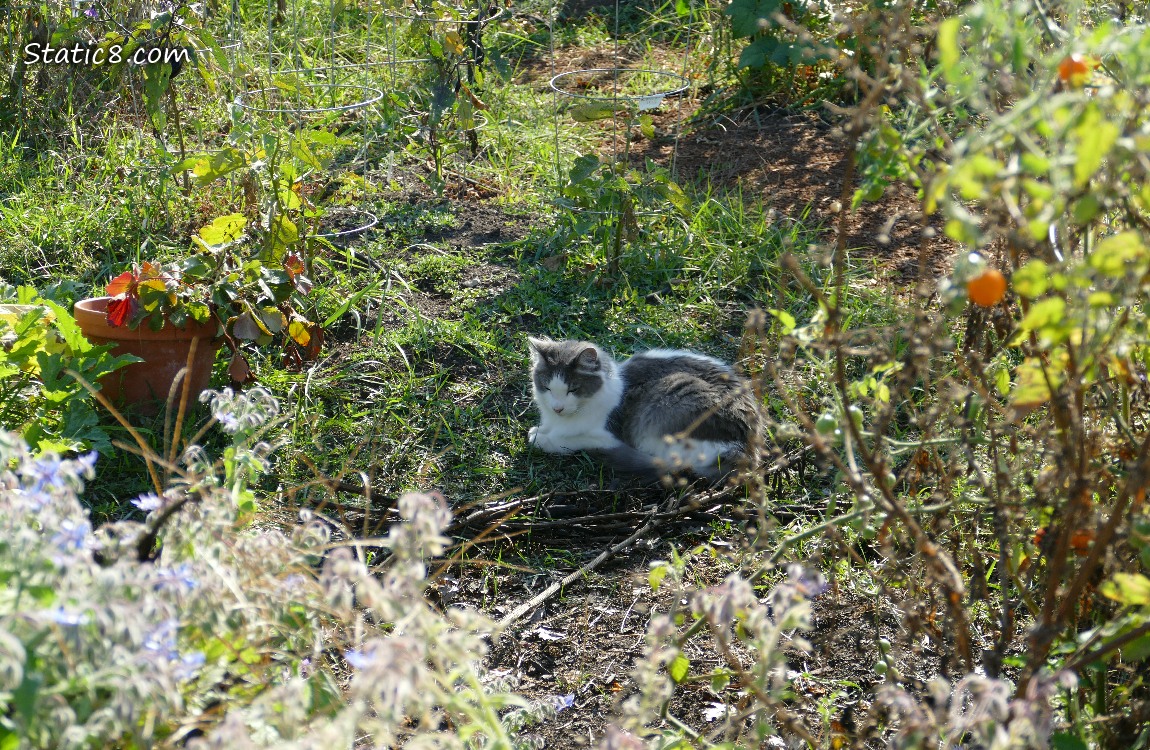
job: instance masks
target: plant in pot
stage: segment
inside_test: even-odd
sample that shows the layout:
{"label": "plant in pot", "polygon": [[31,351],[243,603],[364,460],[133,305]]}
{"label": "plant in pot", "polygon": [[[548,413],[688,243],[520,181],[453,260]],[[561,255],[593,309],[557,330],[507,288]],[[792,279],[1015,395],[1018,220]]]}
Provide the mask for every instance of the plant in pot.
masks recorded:
{"label": "plant in pot", "polygon": [[95,343],[115,343],[117,354],[132,354],[144,360],[102,380],[105,392],[116,406],[135,408],[145,414],[157,412],[159,404],[168,399],[179,371],[188,366],[186,378],[174,394],[176,400],[194,398],[207,387],[217,352],[225,344],[232,353],[229,374],[234,382],[244,383],[254,379],[244,346],[269,345],[278,340],[289,363],[315,359],[323,338],[308,294],[312,288],[303,259],[286,245],[261,244],[250,252],[246,234],[247,220],[242,214],[229,214],[216,219],[193,236],[192,252],[180,260],[164,263],[143,263],[115,277],[106,287],[107,296],[77,301],[74,316],[87,338]]}

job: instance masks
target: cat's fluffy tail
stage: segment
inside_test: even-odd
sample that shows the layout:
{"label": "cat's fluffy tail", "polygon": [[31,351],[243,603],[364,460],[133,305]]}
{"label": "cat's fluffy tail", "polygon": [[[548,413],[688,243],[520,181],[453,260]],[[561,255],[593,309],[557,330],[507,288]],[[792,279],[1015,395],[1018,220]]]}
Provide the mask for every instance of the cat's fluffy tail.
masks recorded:
{"label": "cat's fluffy tail", "polygon": [[590,451],[615,470],[638,476],[645,481],[654,483],[676,475],[688,474],[704,478],[713,484],[724,482],[745,465],[748,457],[744,451],[729,445],[716,446],[709,455],[692,456],[695,460],[685,460],[676,456],[670,460],[650,455],[625,444],[620,444],[611,448]]}
{"label": "cat's fluffy tail", "polygon": [[656,482],[669,474],[664,465],[650,456],[627,445],[621,443],[613,447],[595,450],[590,452],[615,470],[640,477],[645,481]]}

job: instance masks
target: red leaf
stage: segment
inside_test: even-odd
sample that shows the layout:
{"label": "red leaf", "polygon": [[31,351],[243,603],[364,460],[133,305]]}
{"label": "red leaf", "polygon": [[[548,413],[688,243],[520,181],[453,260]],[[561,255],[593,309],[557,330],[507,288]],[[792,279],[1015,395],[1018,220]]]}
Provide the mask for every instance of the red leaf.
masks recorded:
{"label": "red leaf", "polygon": [[317,360],[322,350],[323,338],[323,328],[318,325],[309,326],[310,338],[307,345],[301,348],[301,352],[304,359],[308,361],[312,361]]}
{"label": "red leaf", "polygon": [[290,277],[294,278],[296,275],[305,273],[306,268],[302,260],[299,255],[294,253],[288,255],[285,260],[284,267]]}
{"label": "red leaf", "polygon": [[134,273],[130,271],[125,271],[111,281],[106,288],[106,294],[110,296],[116,297],[127,294],[131,294],[134,290],[136,281],[136,277]]}
{"label": "red leaf", "polygon": [[108,302],[107,310],[107,322],[114,327],[125,326],[137,310],[137,301],[131,297],[118,297]]}

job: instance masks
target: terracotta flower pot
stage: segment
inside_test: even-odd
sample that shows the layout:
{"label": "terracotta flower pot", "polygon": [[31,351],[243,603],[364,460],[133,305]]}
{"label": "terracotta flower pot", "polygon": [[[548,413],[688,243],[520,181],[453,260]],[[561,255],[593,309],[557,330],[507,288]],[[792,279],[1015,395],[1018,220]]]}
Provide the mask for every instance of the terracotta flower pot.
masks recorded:
{"label": "terracotta flower pot", "polygon": [[[98,297],[79,301],[75,304],[73,314],[85,337],[94,344],[114,343],[113,354],[131,354],[146,360],[118,370],[101,379],[103,392],[116,407],[128,407],[142,414],[156,414],[165,402],[172,384],[179,371],[186,366],[192,342],[196,341],[196,349],[188,377],[190,384],[189,401],[196,399],[208,386],[216,353],[223,341],[217,336],[218,324],[214,321],[205,324],[192,321],[187,327],[179,328],[166,324],[160,331],[154,331],[145,324],[135,329],[124,326],[111,326],[107,320],[107,306],[112,297]],[[183,385],[175,394],[178,400]]]}

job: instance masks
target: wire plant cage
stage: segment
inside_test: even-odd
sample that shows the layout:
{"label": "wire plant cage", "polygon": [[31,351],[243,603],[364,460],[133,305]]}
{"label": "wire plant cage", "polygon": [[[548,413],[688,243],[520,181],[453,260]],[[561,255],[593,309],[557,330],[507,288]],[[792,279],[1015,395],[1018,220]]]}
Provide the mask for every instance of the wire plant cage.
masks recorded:
{"label": "wire plant cage", "polygon": [[[260,42],[243,51],[244,64],[236,67],[237,90],[231,104],[233,132],[248,139],[248,152],[231,156],[266,165],[259,181],[262,224],[267,231],[282,225],[290,239],[307,250],[309,270],[315,244],[345,244],[377,226],[379,217],[372,211],[368,175],[376,167],[385,129],[382,108],[387,94],[372,74],[382,52],[375,15],[358,7],[331,0],[268,0]],[[253,201],[250,171],[239,187],[249,205]]]}
{"label": "wire plant cage", "polygon": [[[686,6],[684,47],[679,69],[670,69],[651,60],[633,64],[624,53],[620,1],[614,0],[613,42],[609,61],[596,67],[559,70],[555,46],[558,5],[552,6],[550,16],[551,90],[554,110],[555,204],[575,220],[578,234],[597,234],[604,243],[608,272],[617,274],[627,239],[636,236],[644,217],[663,217],[686,209],[688,201],[675,182],[677,154],[684,116],[683,100],[691,95],[692,83],[688,68],[695,23],[694,3]],[[663,167],[650,158],[636,164],[635,140],[669,139],[673,142],[670,163]],[[601,144],[590,153],[579,154],[569,141],[577,136],[582,140],[597,139]]]}
{"label": "wire plant cage", "polygon": [[390,76],[392,100],[398,114],[397,128],[413,151],[424,153],[428,160],[428,172],[434,188],[440,192],[455,169],[463,180],[468,180],[468,163],[479,155],[480,133],[488,123],[482,98],[485,55],[483,36],[485,28],[509,15],[509,8],[481,0],[466,4],[455,4],[441,0],[384,0],[382,14],[386,20],[386,67]]}

